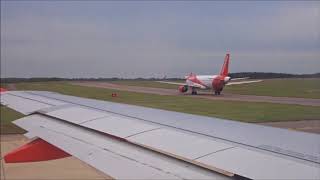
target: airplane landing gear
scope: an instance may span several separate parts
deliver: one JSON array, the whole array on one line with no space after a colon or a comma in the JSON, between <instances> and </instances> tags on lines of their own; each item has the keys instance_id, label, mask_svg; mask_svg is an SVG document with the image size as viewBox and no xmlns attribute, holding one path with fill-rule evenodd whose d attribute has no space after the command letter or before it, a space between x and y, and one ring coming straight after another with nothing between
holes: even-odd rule
<instances>
[{"instance_id":1,"label":"airplane landing gear","mask_svg":"<svg viewBox=\"0 0 320 180\"><path fill-rule=\"evenodd\" d=\"M192 93L190 94L194 95L197 95L197 92L195 88L192 88Z\"/></svg>"},{"instance_id":2,"label":"airplane landing gear","mask_svg":"<svg viewBox=\"0 0 320 180\"><path fill-rule=\"evenodd\" d=\"M215 93L215 95L220 95L223 89L223 86L222 88L216 89L214 89Z\"/></svg>"}]
</instances>

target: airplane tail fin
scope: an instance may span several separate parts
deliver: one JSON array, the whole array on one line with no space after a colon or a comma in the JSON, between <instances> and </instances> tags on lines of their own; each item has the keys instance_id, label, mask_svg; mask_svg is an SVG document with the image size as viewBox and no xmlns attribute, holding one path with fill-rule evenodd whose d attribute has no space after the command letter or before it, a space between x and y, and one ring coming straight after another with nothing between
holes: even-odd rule
<instances>
[{"instance_id":1,"label":"airplane tail fin","mask_svg":"<svg viewBox=\"0 0 320 180\"><path fill-rule=\"evenodd\" d=\"M229 70L229 63L230 55L231 54L227 53L224 60L224 63L221 70L220 75L223 76L228 76L229 72L228 68Z\"/></svg>"}]
</instances>

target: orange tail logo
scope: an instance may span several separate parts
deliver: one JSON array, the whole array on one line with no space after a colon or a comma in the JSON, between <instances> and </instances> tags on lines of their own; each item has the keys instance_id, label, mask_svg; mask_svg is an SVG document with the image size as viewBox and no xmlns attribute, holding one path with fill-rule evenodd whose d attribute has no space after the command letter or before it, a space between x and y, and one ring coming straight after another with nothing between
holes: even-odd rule
<instances>
[{"instance_id":1,"label":"orange tail logo","mask_svg":"<svg viewBox=\"0 0 320 180\"><path fill-rule=\"evenodd\" d=\"M220 75L223 76L228 76L229 72L228 70L229 64L230 54L226 54L224 61L224 63L221 70Z\"/></svg>"}]
</instances>

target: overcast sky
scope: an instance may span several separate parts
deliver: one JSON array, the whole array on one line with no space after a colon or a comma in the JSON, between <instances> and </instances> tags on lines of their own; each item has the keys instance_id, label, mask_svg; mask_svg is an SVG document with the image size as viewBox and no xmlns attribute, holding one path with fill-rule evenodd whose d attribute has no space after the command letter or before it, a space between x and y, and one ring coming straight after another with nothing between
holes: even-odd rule
<instances>
[{"instance_id":1,"label":"overcast sky","mask_svg":"<svg viewBox=\"0 0 320 180\"><path fill-rule=\"evenodd\" d=\"M124 77L128 78L143 77L181 77L192 72L199 74L214 74L219 72L226 52L231 52L231 72L255 71L262 72L305 73L320 72L320 2L313 1L305 2L284 1L280 2L271 1L267 2L256 1L250 2L220 2L216 1L208 2L167 2L134 2L90 1L70 2L56 1L51 2L29 1L1 1L1 77Z\"/></svg>"}]
</instances>

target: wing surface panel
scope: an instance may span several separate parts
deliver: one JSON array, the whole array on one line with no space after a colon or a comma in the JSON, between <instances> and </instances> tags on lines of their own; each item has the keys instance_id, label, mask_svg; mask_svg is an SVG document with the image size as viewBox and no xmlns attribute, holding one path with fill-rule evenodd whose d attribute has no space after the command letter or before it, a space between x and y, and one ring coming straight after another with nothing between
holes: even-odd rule
<instances>
[{"instance_id":1,"label":"wing surface panel","mask_svg":"<svg viewBox=\"0 0 320 180\"><path fill-rule=\"evenodd\" d=\"M143 133L127 138L129 141L140 144L169 153L177 155L181 157L186 158L192 160L209 154L218 151L232 147L234 147L230 145L225 143L218 142L206 137L178 131L171 129L165 128L161 128L163 129L159 129L152 131Z\"/></svg>"},{"instance_id":2,"label":"wing surface panel","mask_svg":"<svg viewBox=\"0 0 320 180\"><path fill-rule=\"evenodd\" d=\"M182 132L176 132L172 130L164 129L157 129L157 130L146 132L127 138L128 141L138 144L168 155L180 157L188 162L215 170L222 170L253 179L267 179L271 178L282 179L291 179L294 177L299 177L307 179L317 179L319 167L314 167L277 157L244 149L213 141L208 138L201 138L200 136ZM92 148L82 155L87 157L85 159L81 156L74 155L84 161L105 172L110 171L110 167L102 166L103 162L113 162L109 159L104 159L102 153L94 147L110 151L110 143L105 143L103 138L96 138L96 136L92 136L90 131L82 132L80 128L74 128L72 124L64 124L58 120L50 120L50 118L39 115L32 115L15 121L15 123L31 132L39 133L39 128L42 132L50 132L57 133L50 135L56 140L59 135L70 137L83 143ZM71 154L68 150L68 146L73 146L74 142L59 147ZM44 136L39 136L53 144L59 143L51 140ZM121 167L112 166L110 172L116 171ZM147 178L156 177L161 177L160 174L154 174L151 176ZM131 174L130 177L135 177L140 176L137 174ZM254 169L261 169L262 167L264 171L257 171ZM286 172L280 171L277 169L285 169ZM114 149L114 152L119 152L119 149ZM34 122L27 122L30 118ZM299 176L294 173L287 172L298 172ZM124 179L129 177L120 177ZM126 168L132 169L131 166ZM144 168L144 170L151 171ZM187 140L190 140L188 144ZM107 131L106 133L111 133ZM115 167L117 168L112 170Z\"/></svg>"},{"instance_id":3,"label":"wing surface panel","mask_svg":"<svg viewBox=\"0 0 320 180\"><path fill-rule=\"evenodd\" d=\"M45 113L50 116L51 116L78 124L82 123L107 116L107 114L101 111L92 109L85 108L78 106L72 106L68 107L52 111Z\"/></svg>"},{"instance_id":4,"label":"wing surface panel","mask_svg":"<svg viewBox=\"0 0 320 180\"><path fill-rule=\"evenodd\" d=\"M104 111L96 110L91 108L83 107L77 105L69 106L71 105L61 108L54 108L51 112L50 108L43 111L38 111L39 114L43 114L47 116L56 118L88 128L92 129L115 136L123 138L131 136L148 131L161 128L162 126L158 124L152 123L145 121L129 117Z\"/></svg>"},{"instance_id":5,"label":"wing surface panel","mask_svg":"<svg viewBox=\"0 0 320 180\"><path fill-rule=\"evenodd\" d=\"M264 153L233 146L208 139L204 137L189 134L166 129L158 129L158 130L142 133L136 136L130 137L129 141L133 142L169 155L176 156L187 161L217 171L222 170L245 177L252 179L315 179L320 178L320 166L316 165L312 166Z\"/></svg>"},{"instance_id":6,"label":"wing surface panel","mask_svg":"<svg viewBox=\"0 0 320 180\"><path fill-rule=\"evenodd\" d=\"M206 164L215 166L230 172L254 179L316 179L320 178L320 170L319 166L309 166L304 164L289 160L281 158L267 154L261 153L254 151L236 147L237 148L231 148L224 151L220 151L201 158L197 159L198 162Z\"/></svg>"},{"instance_id":7,"label":"wing surface panel","mask_svg":"<svg viewBox=\"0 0 320 180\"><path fill-rule=\"evenodd\" d=\"M20 97L6 93L5 94L1 94L1 104L5 105L25 115L29 114L35 111L45 108L52 107L52 105L36 101Z\"/></svg>"},{"instance_id":8,"label":"wing surface panel","mask_svg":"<svg viewBox=\"0 0 320 180\"><path fill-rule=\"evenodd\" d=\"M8 91L7 94L11 94L22 98L31 100L47 104L54 106L57 106L66 104L67 103L62 101L51 99L53 98L48 98L41 96L33 94L27 93L29 92L21 91L16 91L13 93L10 92L12 91Z\"/></svg>"},{"instance_id":9,"label":"wing surface panel","mask_svg":"<svg viewBox=\"0 0 320 180\"><path fill-rule=\"evenodd\" d=\"M85 105L86 107L95 108L100 110L144 120L166 126L168 126L201 134L231 142L243 147L252 147L277 153L280 155L301 159L317 163L320 163L320 141L318 141L320 135L316 134L306 133L277 128L253 124L239 122L222 119L189 114L137 106L117 103L70 96L45 92L32 92L39 95L79 105Z\"/></svg>"},{"instance_id":10,"label":"wing surface panel","mask_svg":"<svg viewBox=\"0 0 320 180\"><path fill-rule=\"evenodd\" d=\"M81 125L92 129L111 134L119 137L124 138L135 135L136 134L161 128L162 127L158 125L139 121L140 120L133 120L132 118L126 117L118 117L117 115L113 115L113 116L106 117L87 122L86 122L82 124Z\"/></svg>"},{"instance_id":11,"label":"wing surface panel","mask_svg":"<svg viewBox=\"0 0 320 180\"><path fill-rule=\"evenodd\" d=\"M227 177L199 167L150 151L122 141L117 140L90 130L61 121L40 115L32 115L20 119L14 122L19 126L26 129L30 132L74 156L113 177L121 179L229 179Z\"/></svg>"}]
</instances>

